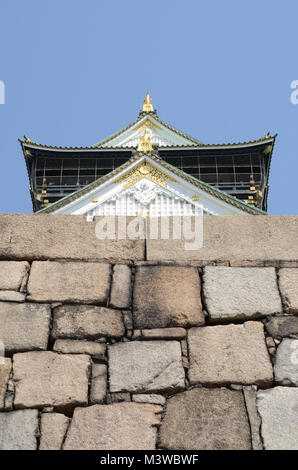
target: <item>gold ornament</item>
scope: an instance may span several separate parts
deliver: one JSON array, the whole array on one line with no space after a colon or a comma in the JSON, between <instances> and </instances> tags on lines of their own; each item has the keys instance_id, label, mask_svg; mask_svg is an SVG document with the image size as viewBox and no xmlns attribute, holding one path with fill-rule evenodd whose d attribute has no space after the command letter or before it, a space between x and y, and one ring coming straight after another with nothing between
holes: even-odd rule
<instances>
[{"instance_id":1,"label":"gold ornament","mask_svg":"<svg viewBox=\"0 0 298 470\"><path fill-rule=\"evenodd\" d=\"M151 152L153 149L150 139L150 137L146 134L146 130L145 129L143 136L142 136L138 145L137 150L140 152Z\"/></svg>"},{"instance_id":2,"label":"gold ornament","mask_svg":"<svg viewBox=\"0 0 298 470\"><path fill-rule=\"evenodd\" d=\"M166 182L167 181L175 182L176 180L168 175L164 172L158 169L147 162L142 162L126 174L121 177L115 181L115 184L120 183L125 183L123 189L127 189L129 187L133 185L145 177L150 180L156 183L165 188L169 187Z\"/></svg>"},{"instance_id":3,"label":"gold ornament","mask_svg":"<svg viewBox=\"0 0 298 470\"><path fill-rule=\"evenodd\" d=\"M143 103L143 112L153 112L152 98L150 96L148 90L147 91L146 98L144 98Z\"/></svg>"}]
</instances>

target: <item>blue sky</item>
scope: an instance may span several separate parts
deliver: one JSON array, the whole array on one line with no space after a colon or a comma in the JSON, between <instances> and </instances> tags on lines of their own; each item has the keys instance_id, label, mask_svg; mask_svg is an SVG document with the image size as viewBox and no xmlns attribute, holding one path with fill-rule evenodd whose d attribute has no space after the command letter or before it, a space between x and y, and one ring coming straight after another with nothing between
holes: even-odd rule
<instances>
[{"instance_id":1,"label":"blue sky","mask_svg":"<svg viewBox=\"0 0 298 470\"><path fill-rule=\"evenodd\" d=\"M134 1L106 0L0 0L0 80L5 83L5 104L0 106L0 212L32 212L27 174L18 139L25 134L33 140L43 144L78 146L92 145L134 120L137 115L148 87L160 117L167 122L206 143L216 143L252 140L263 136L269 131L273 134L278 133L270 174L269 214L297 214L298 126L298 106L291 103L291 82L298 79L298 0L277 1L271 0L242 2L234 0L183 1L169 0Z\"/></svg>"}]
</instances>

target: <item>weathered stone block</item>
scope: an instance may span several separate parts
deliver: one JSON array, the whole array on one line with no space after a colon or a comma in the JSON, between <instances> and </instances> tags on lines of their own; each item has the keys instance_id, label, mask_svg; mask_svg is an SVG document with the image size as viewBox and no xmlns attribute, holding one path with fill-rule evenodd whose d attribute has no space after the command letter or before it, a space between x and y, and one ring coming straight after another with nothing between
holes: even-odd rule
<instances>
[{"instance_id":1,"label":"weathered stone block","mask_svg":"<svg viewBox=\"0 0 298 470\"><path fill-rule=\"evenodd\" d=\"M180 327L175 327L177 328L170 328L150 329L146 329L142 330L142 337L146 339L166 339L175 340L173 339L180 340L186 337L186 331L185 329Z\"/></svg>"},{"instance_id":2,"label":"weathered stone block","mask_svg":"<svg viewBox=\"0 0 298 470\"><path fill-rule=\"evenodd\" d=\"M87 405L88 401L88 382L90 362L90 357L82 354L76 355L65 355L47 351L45 352L31 352L15 354L13 358L14 366L14 380L16 381L15 408L39 408L47 406L52 406L59 411L81 405Z\"/></svg>"},{"instance_id":3,"label":"weathered stone block","mask_svg":"<svg viewBox=\"0 0 298 470\"><path fill-rule=\"evenodd\" d=\"M279 270L279 284L282 297L285 305L289 313L298 314L298 269L292 268L284 268Z\"/></svg>"},{"instance_id":4,"label":"weathered stone block","mask_svg":"<svg viewBox=\"0 0 298 470\"><path fill-rule=\"evenodd\" d=\"M51 311L49 305L42 305L26 303L10 303L0 302L0 338L4 343L6 354L9 354L20 351L39 350L47 349Z\"/></svg>"},{"instance_id":5,"label":"weathered stone block","mask_svg":"<svg viewBox=\"0 0 298 470\"><path fill-rule=\"evenodd\" d=\"M0 214L0 258L4 259L41 260L53 259L100 260L139 260L144 259L145 251L145 239L118 238L118 233L123 232L118 223L120 218L116 217L115 236L113 239L97 237L96 231L97 222L104 218L106 221L108 217L96 217L93 223L87 222L84 215L68 215L24 214ZM127 226L133 218L127 217ZM111 220L115 219L112 215Z\"/></svg>"},{"instance_id":6,"label":"weathered stone block","mask_svg":"<svg viewBox=\"0 0 298 470\"><path fill-rule=\"evenodd\" d=\"M113 279L110 300L110 306L115 308L128 309L131 303L131 270L129 266L125 265L115 265L113 272Z\"/></svg>"},{"instance_id":7,"label":"weathered stone block","mask_svg":"<svg viewBox=\"0 0 298 470\"><path fill-rule=\"evenodd\" d=\"M298 389L291 387L277 387L264 391L259 391L257 397L257 403L258 411L261 417L262 422L261 431L265 448L267 450L298 450Z\"/></svg>"},{"instance_id":8,"label":"weathered stone block","mask_svg":"<svg viewBox=\"0 0 298 470\"><path fill-rule=\"evenodd\" d=\"M119 403L110 405L96 405L85 408L75 408L73 419L63 448L65 450L73 450L77 449L86 450L154 450L156 443L157 426L160 420L158 415L163 408L155 405L131 403Z\"/></svg>"},{"instance_id":9,"label":"weathered stone block","mask_svg":"<svg viewBox=\"0 0 298 470\"><path fill-rule=\"evenodd\" d=\"M105 399L107 390L107 380L106 376L100 376L93 379L92 380L90 392L90 403L93 404L103 403Z\"/></svg>"},{"instance_id":10,"label":"weathered stone block","mask_svg":"<svg viewBox=\"0 0 298 470\"><path fill-rule=\"evenodd\" d=\"M188 338L190 354L190 362L189 377L192 384L199 383L209 385L249 384L256 384L262 387L266 387L272 384L273 376L273 372L269 356L266 348L262 322L247 322L240 325L228 325L210 326L202 328L193 328L189 330Z\"/></svg>"},{"instance_id":11,"label":"weathered stone block","mask_svg":"<svg viewBox=\"0 0 298 470\"><path fill-rule=\"evenodd\" d=\"M296 261L298 257L298 246L297 242L298 232L298 216L293 216L252 215L232 217L228 216L212 217L204 217L204 235L203 246L196 250L185 250L185 239L177 240L173 239L172 224L171 217L169 221L170 228L169 239L148 239L146 243L146 259L153 261L193 262L202 265L207 265L214 261L219 262L227 261L231 263L247 261L253 262L260 261L267 261L279 265L284 261Z\"/></svg>"},{"instance_id":12,"label":"weathered stone block","mask_svg":"<svg viewBox=\"0 0 298 470\"><path fill-rule=\"evenodd\" d=\"M3 413L0 413L0 450L36 450L37 445L38 427L38 414L37 410L20 410Z\"/></svg>"},{"instance_id":13,"label":"weathered stone block","mask_svg":"<svg viewBox=\"0 0 298 470\"><path fill-rule=\"evenodd\" d=\"M107 366L103 364L92 364L92 378L90 394L90 402L93 404L101 403L105 400L107 389Z\"/></svg>"},{"instance_id":14,"label":"weathered stone block","mask_svg":"<svg viewBox=\"0 0 298 470\"><path fill-rule=\"evenodd\" d=\"M143 329L160 328L180 326L182 327L199 326L204 324L200 294L200 279L196 268L188 267L162 266L138 266L136 271L133 300L133 311L135 327Z\"/></svg>"},{"instance_id":15,"label":"weathered stone block","mask_svg":"<svg viewBox=\"0 0 298 470\"><path fill-rule=\"evenodd\" d=\"M24 302L26 297L24 293L13 291L0 291L0 301L13 302Z\"/></svg>"},{"instance_id":16,"label":"weathered stone block","mask_svg":"<svg viewBox=\"0 0 298 470\"><path fill-rule=\"evenodd\" d=\"M65 305L54 309L54 318L52 336L56 338L97 339L101 337L107 337L118 338L124 335L125 333L121 312L117 310L94 306L77 306Z\"/></svg>"},{"instance_id":17,"label":"weathered stone block","mask_svg":"<svg viewBox=\"0 0 298 470\"><path fill-rule=\"evenodd\" d=\"M289 339L285 337L279 345L277 349L274 370L275 380L278 384L287 385L291 385L298 386L298 340Z\"/></svg>"},{"instance_id":18,"label":"weathered stone block","mask_svg":"<svg viewBox=\"0 0 298 470\"><path fill-rule=\"evenodd\" d=\"M131 392L164 391L162 390L177 391L184 389L184 371L182 366L180 342L175 341L148 341L142 342L118 343L108 347L109 363L110 385L110 392L116 392L127 391Z\"/></svg>"},{"instance_id":19,"label":"weathered stone block","mask_svg":"<svg viewBox=\"0 0 298 470\"><path fill-rule=\"evenodd\" d=\"M164 396L156 394L136 394L132 396L132 401L139 403L149 403L158 405L162 406L165 404L166 400L166 399Z\"/></svg>"},{"instance_id":20,"label":"weathered stone block","mask_svg":"<svg viewBox=\"0 0 298 470\"><path fill-rule=\"evenodd\" d=\"M247 450L251 449L249 424L247 418L243 396L241 392L227 390L225 389L208 389L200 388L181 393L170 398L167 403L166 412L165 416L161 424L160 433L160 440L159 444L161 448L169 449L194 450Z\"/></svg>"},{"instance_id":21,"label":"weathered stone block","mask_svg":"<svg viewBox=\"0 0 298 470\"><path fill-rule=\"evenodd\" d=\"M103 343L99 343L92 341L77 340L65 339L59 339L55 341L53 349L54 351L63 353L68 354L86 354L93 355L100 354L104 355L106 350L106 345Z\"/></svg>"},{"instance_id":22,"label":"weathered stone block","mask_svg":"<svg viewBox=\"0 0 298 470\"><path fill-rule=\"evenodd\" d=\"M15 261L0 261L0 290L6 290L19 291L21 287L23 279L27 274L30 268L29 262L23 261L25 262Z\"/></svg>"},{"instance_id":23,"label":"weathered stone block","mask_svg":"<svg viewBox=\"0 0 298 470\"><path fill-rule=\"evenodd\" d=\"M11 369L11 359L7 358L1 358L0 356L0 411L2 411L5 407L5 396L6 392Z\"/></svg>"},{"instance_id":24,"label":"weathered stone block","mask_svg":"<svg viewBox=\"0 0 298 470\"><path fill-rule=\"evenodd\" d=\"M65 262L61 262L35 261L32 265L28 283L28 300L40 302L53 302L57 301L68 302L106 305L110 282L110 265L101 263Z\"/></svg>"},{"instance_id":25,"label":"weathered stone block","mask_svg":"<svg viewBox=\"0 0 298 470\"><path fill-rule=\"evenodd\" d=\"M245 320L282 312L282 307L277 285L276 273L274 268L268 268L214 267L210 266L204 268L204 278L203 290L207 308L211 322L224 322L236 320Z\"/></svg>"},{"instance_id":26,"label":"weathered stone block","mask_svg":"<svg viewBox=\"0 0 298 470\"><path fill-rule=\"evenodd\" d=\"M290 336L298 336L298 317L289 315L290 316L280 316L267 318L265 321L265 327L269 335L276 338L280 338Z\"/></svg>"},{"instance_id":27,"label":"weathered stone block","mask_svg":"<svg viewBox=\"0 0 298 470\"><path fill-rule=\"evenodd\" d=\"M41 433L39 450L60 450L63 442L63 440L69 424L69 418L62 414L56 413L42 413L41 418Z\"/></svg>"}]
</instances>

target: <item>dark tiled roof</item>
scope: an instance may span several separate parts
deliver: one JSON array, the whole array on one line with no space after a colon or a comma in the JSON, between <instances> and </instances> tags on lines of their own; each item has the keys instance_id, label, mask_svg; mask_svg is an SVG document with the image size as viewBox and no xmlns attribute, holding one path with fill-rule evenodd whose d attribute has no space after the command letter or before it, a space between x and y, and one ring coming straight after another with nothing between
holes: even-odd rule
<instances>
[{"instance_id":1,"label":"dark tiled roof","mask_svg":"<svg viewBox=\"0 0 298 470\"><path fill-rule=\"evenodd\" d=\"M237 199L222 191L185 173L181 170L173 166L153 154L148 156L157 162L161 165L180 177L206 192L230 204L239 209L251 214L257 214L266 215L266 212L263 211ZM85 194L98 187L124 169L132 162L137 160L143 156L143 154L138 154L133 156L126 162L114 170L81 189L80 189L40 210L35 213L50 213L77 199Z\"/></svg>"},{"instance_id":2,"label":"dark tiled roof","mask_svg":"<svg viewBox=\"0 0 298 470\"><path fill-rule=\"evenodd\" d=\"M105 139L92 146L82 147L60 146L54 146L41 144L32 141L25 136L24 135L24 140L19 139L20 143L27 147L38 148L47 150L70 151L92 151L101 149L102 150L131 150L131 147L110 147L105 145L131 128L145 117L151 116L163 126L180 136L192 142L192 144L167 146L162 146L159 148L175 148L179 149L188 148L207 148L232 147L238 146L240 147L273 141L276 137L276 135L272 136L267 135L264 137L256 140L241 142L210 144L205 144L168 124L159 118L155 112L140 112L139 116L131 123Z\"/></svg>"}]
</instances>

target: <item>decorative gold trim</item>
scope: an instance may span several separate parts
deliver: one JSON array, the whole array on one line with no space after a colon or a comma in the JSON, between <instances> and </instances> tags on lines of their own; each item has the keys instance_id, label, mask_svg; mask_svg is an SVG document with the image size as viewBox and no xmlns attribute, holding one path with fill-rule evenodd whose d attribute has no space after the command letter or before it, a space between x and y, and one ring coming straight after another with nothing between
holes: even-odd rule
<instances>
[{"instance_id":1,"label":"decorative gold trim","mask_svg":"<svg viewBox=\"0 0 298 470\"><path fill-rule=\"evenodd\" d=\"M139 130L140 132L141 133L148 129L150 129L153 131L162 130L162 127L159 126L155 123L154 123L147 118L145 121L140 123L139 126L136 126L136 130Z\"/></svg>"},{"instance_id":2,"label":"decorative gold trim","mask_svg":"<svg viewBox=\"0 0 298 470\"><path fill-rule=\"evenodd\" d=\"M169 187L166 182L167 181L176 182L176 180L162 171L153 166L149 162L145 161L138 165L126 174L121 177L115 181L115 184L120 183L125 183L123 189L126 189L139 181L145 177L146 178L156 183L165 188Z\"/></svg>"}]
</instances>

